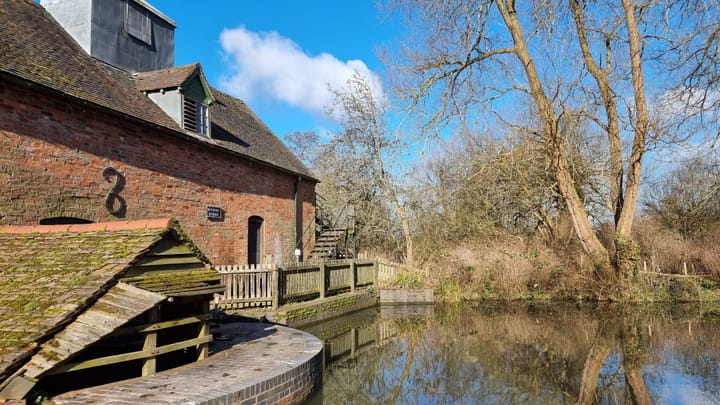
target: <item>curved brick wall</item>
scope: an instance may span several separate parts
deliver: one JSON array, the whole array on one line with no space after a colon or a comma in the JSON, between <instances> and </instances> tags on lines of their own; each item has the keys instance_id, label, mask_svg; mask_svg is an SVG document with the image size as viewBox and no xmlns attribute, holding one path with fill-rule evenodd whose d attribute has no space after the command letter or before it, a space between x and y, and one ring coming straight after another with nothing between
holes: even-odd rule
<instances>
[{"instance_id":1,"label":"curved brick wall","mask_svg":"<svg viewBox=\"0 0 720 405\"><path fill-rule=\"evenodd\" d=\"M323 342L308 333L277 325L235 322L221 325L218 331L229 340L214 343L213 350L218 351L205 360L149 376L85 389L63 394L52 399L52 404L123 403L152 404L246 405L253 404L301 404L315 391L321 387L323 371Z\"/></svg>"}]
</instances>

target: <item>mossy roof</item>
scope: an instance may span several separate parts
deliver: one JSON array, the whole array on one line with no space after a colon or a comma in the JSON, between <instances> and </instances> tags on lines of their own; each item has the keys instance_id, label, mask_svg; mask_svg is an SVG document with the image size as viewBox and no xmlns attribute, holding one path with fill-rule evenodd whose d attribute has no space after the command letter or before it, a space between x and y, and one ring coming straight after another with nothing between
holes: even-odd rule
<instances>
[{"instance_id":1,"label":"mossy roof","mask_svg":"<svg viewBox=\"0 0 720 405\"><path fill-rule=\"evenodd\" d=\"M0 226L0 382L6 369L21 359L33 353L38 344L52 336L60 328L74 319L114 285L128 268L155 244L172 232L177 233L177 223L170 219L123 221L76 225L29 226Z\"/></svg>"},{"instance_id":2,"label":"mossy roof","mask_svg":"<svg viewBox=\"0 0 720 405\"><path fill-rule=\"evenodd\" d=\"M193 72L199 65L193 64L162 71L145 73L146 81L111 66L88 55L42 6L31 0L0 0L0 77L5 76L43 87L85 104L89 103L137 119L154 127L158 126L169 130L179 137L190 140L208 148L218 149L268 165L272 167L316 181L309 169L299 160L241 100L222 94L224 107L210 107L213 134L218 131L219 139L210 139L184 130L158 106L142 93L141 89L150 87L163 88L162 77L174 82ZM212 95L216 96L216 89L211 89Z\"/></svg>"},{"instance_id":3,"label":"mossy roof","mask_svg":"<svg viewBox=\"0 0 720 405\"><path fill-rule=\"evenodd\" d=\"M140 91L151 91L181 87L192 75L201 71L201 66L197 63L177 67L152 71L146 72L140 72L136 73L132 76L135 81L136 88Z\"/></svg>"}]
</instances>

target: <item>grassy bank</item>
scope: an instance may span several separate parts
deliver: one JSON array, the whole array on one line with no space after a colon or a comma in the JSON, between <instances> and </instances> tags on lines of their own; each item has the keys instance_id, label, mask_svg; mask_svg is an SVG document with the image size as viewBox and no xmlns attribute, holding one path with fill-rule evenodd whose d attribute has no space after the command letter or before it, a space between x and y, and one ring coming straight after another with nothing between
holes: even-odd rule
<instances>
[{"instance_id":1,"label":"grassy bank","mask_svg":"<svg viewBox=\"0 0 720 405\"><path fill-rule=\"evenodd\" d=\"M518 238L506 238L486 242L468 243L457 247L444 249L421 266L422 270L406 270L400 272L393 285L402 288L433 288L438 301L453 302L471 300L596 300L598 296L607 296L607 286L597 281L587 258L580 249L570 244L550 247L540 242ZM624 296L616 294L616 299L633 302L673 302L720 301L720 283L715 275L706 271L702 274L692 273L686 274L687 266L676 268L669 266L663 269L656 267L648 269L642 256L636 267L628 277Z\"/></svg>"}]
</instances>

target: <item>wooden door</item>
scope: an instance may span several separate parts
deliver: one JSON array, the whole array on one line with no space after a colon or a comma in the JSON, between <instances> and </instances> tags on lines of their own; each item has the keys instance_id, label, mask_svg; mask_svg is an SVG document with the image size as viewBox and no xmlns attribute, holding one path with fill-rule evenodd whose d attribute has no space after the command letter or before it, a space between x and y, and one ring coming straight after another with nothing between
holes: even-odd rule
<instances>
[{"instance_id":1,"label":"wooden door","mask_svg":"<svg viewBox=\"0 0 720 405\"><path fill-rule=\"evenodd\" d=\"M263 218L256 216L249 217L248 226L248 264L260 264L262 261L263 243Z\"/></svg>"}]
</instances>

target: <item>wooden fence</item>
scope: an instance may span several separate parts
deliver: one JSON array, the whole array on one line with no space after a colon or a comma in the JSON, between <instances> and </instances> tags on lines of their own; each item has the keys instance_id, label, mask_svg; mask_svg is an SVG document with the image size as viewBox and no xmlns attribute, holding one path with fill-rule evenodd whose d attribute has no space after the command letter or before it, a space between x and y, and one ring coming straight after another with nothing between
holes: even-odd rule
<instances>
[{"instance_id":1,"label":"wooden fence","mask_svg":"<svg viewBox=\"0 0 720 405\"><path fill-rule=\"evenodd\" d=\"M395 274L395 265L375 260L353 259L355 260L324 261L304 263L297 265L280 266L270 265L221 265L212 267L220 273L226 291L221 295L216 295L214 302L216 308L227 309L254 307L270 307L277 309L280 305L333 295L348 291L355 291L356 288L377 285L378 281L387 281Z\"/></svg>"}]
</instances>

